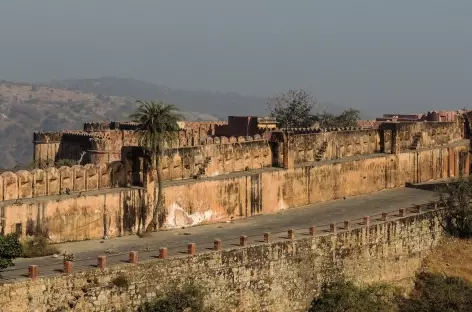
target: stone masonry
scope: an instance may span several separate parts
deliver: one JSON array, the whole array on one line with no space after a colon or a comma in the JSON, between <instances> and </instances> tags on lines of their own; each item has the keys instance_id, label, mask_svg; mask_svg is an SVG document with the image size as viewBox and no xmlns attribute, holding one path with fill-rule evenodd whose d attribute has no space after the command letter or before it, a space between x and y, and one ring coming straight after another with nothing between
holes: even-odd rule
<instances>
[{"instance_id":1,"label":"stone masonry","mask_svg":"<svg viewBox=\"0 0 472 312\"><path fill-rule=\"evenodd\" d=\"M315 236L308 235L310 229L305 229L303 234L295 234L292 239L276 237L254 245L206 252L196 249L196 255L186 255L107 267L102 260L103 268L42 279L39 266L39 279L0 286L0 305L4 311L18 312L29 311L134 311L144 302L168 291L180 287L185 281L192 280L206 291L205 302L217 311L275 311L306 311L314 297L319 293L322 285L342 276L360 283L385 282L398 282L413 277L422 260L440 240L443 234L438 215L429 205L421 214L403 210L385 222L373 217L367 222L353 222L338 228L336 233L328 233L315 229L310 230ZM114 282L118 276L126 281L125 285ZM262 232L260 238L264 241Z\"/></svg>"}]
</instances>

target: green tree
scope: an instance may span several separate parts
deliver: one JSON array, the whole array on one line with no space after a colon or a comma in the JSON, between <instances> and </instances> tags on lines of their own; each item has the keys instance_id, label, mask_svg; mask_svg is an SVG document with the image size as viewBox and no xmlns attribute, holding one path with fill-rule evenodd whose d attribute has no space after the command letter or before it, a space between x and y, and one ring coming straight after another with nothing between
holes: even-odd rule
<instances>
[{"instance_id":1,"label":"green tree","mask_svg":"<svg viewBox=\"0 0 472 312\"><path fill-rule=\"evenodd\" d=\"M337 116L324 112L315 116L321 128L326 128L347 127L357 127L357 122L360 118L360 111L355 109L346 109L341 114Z\"/></svg>"},{"instance_id":2,"label":"green tree","mask_svg":"<svg viewBox=\"0 0 472 312\"><path fill-rule=\"evenodd\" d=\"M275 117L281 128L311 127L315 120L312 111L317 104L317 100L307 91L301 89L299 90L290 90L286 93L282 93L275 97L268 100L268 107L271 117Z\"/></svg>"},{"instance_id":3,"label":"green tree","mask_svg":"<svg viewBox=\"0 0 472 312\"><path fill-rule=\"evenodd\" d=\"M5 236L0 236L0 271L14 265L13 262L14 259L21 256L22 252L22 247L16 234L8 234Z\"/></svg>"},{"instance_id":4,"label":"green tree","mask_svg":"<svg viewBox=\"0 0 472 312\"><path fill-rule=\"evenodd\" d=\"M162 226L165 214L163 202L163 188L162 173L160 164L163 150L166 144L170 144L178 136L179 127L177 122L182 117L177 113L178 109L174 105L168 104L161 101L157 102L153 101L136 101L139 105L138 110L129 117L134 121L140 124L135 131L138 136L141 146L145 147L150 151L153 165L156 170L156 181L158 185L157 202L156 199L156 187L154 187L154 203L152 219L146 228L146 232L149 233L160 224Z\"/></svg>"},{"instance_id":5,"label":"green tree","mask_svg":"<svg viewBox=\"0 0 472 312\"><path fill-rule=\"evenodd\" d=\"M446 209L437 212L441 214L444 219L444 228L450 235L462 238L468 238L472 237L472 176L467 177L460 177L454 181L440 185L437 189L439 197L439 204Z\"/></svg>"}]
</instances>

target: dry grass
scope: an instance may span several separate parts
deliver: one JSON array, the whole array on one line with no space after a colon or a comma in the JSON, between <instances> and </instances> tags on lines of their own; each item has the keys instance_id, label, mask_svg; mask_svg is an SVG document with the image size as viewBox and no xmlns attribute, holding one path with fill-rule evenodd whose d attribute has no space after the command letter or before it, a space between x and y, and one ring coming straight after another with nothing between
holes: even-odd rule
<instances>
[{"instance_id":1,"label":"dry grass","mask_svg":"<svg viewBox=\"0 0 472 312\"><path fill-rule=\"evenodd\" d=\"M448 238L439 246L433 251L431 255L426 258L424 264L424 269L429 272L448 276L461 277L472 283L472 240L458 239Z\"/></svg>"}]
</instances>

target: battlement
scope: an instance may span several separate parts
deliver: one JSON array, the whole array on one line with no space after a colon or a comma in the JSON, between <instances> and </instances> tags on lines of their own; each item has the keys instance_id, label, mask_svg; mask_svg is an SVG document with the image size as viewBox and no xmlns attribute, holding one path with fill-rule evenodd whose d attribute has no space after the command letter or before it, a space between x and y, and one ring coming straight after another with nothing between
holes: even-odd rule
<instances>
[{"instance_id":1,"label":"battlement","mask_svg":"<svg viewBox=\"0 0 472 312\"><path fill-rule=\"evenodd\" d=\"M303 134L322 133L328 132L347 131L351 131L366 130L360 127L334 127L332 128L283 128L277 129L278 131L286 133L297 134Z\"/></svg>"},{"instance_id":2,"label":"battlement","mask_svg":"<svg viewBox=\"0 0 472 312\"><path fill-rule=\"evenodd\" d=\"M298 165L325 160L331 160L358 155L367 155L381 153L397 153L424 148L433 148L452 143L465 137L464 125L460 117L452 121L375 121L378 127L292 128L276 128L276 119L267 117L230 116L227 121L179 122L180 129L174 142L168 142L165 147L167 155L173 155L168 162L168 172L165 179L182 179L189 178L199 173L215 175L269 166L289 168ZM115 161L123 160L123 151L129 147L139 147L138 134L134 131L140 124L128 121L105 123L85 123L83 128L88 131L72 131L45 133L35 132L34 137L36 163L53 163L63 159L77 160L79 164L105 164ZM199 161L200 158L210 163L206 164ZM431 118L440 118L432 113Z\"/></svg>"},{"instance_id":3,"label":"battlement","mask_svg":"<svg viewBox=\"0 0 472 312\"><path fill-rule=\"evenodd\" d=\"M204 145L219 144L227 144L238 143L253 141L266 140L260 135L257 134L253 136L241 136L237 137L233 136L230 137L222 136L207 137L206 139L201 139L197 142L193 142L196 144L189 145L189 143L185 138L181 138L179 143L179 147L198 146Z\"/></svg>"},{"instance_id":4,"label":"battlement","mask_svg":"<svg viewBox=\"0 0 472 312\"><path fill-rule=\"evenodd\" d=\"M392 153L396 153L408 150L415 150L419 148L430 148L449 144L462 139L465 137L463 121L459 119L455 121L438 121L408 122L384 122L378 127L385 137L385 141L391 140L391 147Z\"/></svg>"},{"instance_id":5,"label":"battlement","mask_svg":"<svg viewBox=\"0 0 472 312\"><path fill-rule=\"evenodd\" d=\"M124 186L117 183L113 183L113 174L120 170L116 164L102 165L97 165L88 164L84 166L76 165L71 167L65 166L58 168L52 167L44 169L35 169L30 171L22 170L15 172L8 171L4 172L0 175L0 201L17 200L44 196L59 195L64 195L71 192L77 192L94 190L116 186Z\"/></svg>"}]
</instances>

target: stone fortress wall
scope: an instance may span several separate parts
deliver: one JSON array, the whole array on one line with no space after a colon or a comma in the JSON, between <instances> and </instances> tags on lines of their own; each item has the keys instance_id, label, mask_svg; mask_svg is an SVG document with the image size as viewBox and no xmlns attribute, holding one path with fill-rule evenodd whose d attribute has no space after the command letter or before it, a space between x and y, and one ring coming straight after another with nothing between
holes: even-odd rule
<instances>
[{"instance_id":1,"label":"stone fortress wall","mask_svg":"<svg viewBox=\"0 0 472 312\"><path fill-rule=\"evenodd\" d=\"M462 119L451 122L384 122L376 129L345 128L339 129L260 129L250 123L255 119L238 117L244 121L239 131L252 128L259 135L221 137L209 134L195 145L167 148L161 164L165 182L164 189L167 218L164 224L168 227L186 226L276 212L284 209L403 186L407 183L421 182L469 174L469 144ZM132 129L132 122L84 125L88 131L35 134L36 155L50 155L57 159L53 146L58 143L58 152L66 145L80 152L77 142L90 149L82 161L91 163L69 167L38 169L32 171L6 172L0 176L0 233L18 232L24 238L38 232L47 232L54 242L136 233L138 226L149 218L153 193L155 173L144 165L145 153L139 146ZM206 131L223 127L227 125L205 123Z\"/></svg>"},{"instance_id":2,"label":"stone fortress wall","mask_svg":"<svg viewBox=\"0 0 472 312\"><path fill-rule=\"evenodd\" d=\"M443 235L439 214L422 206L423 212L405 210L406 217L399 217L398 212L390 215L388 221L379 221L378 217L371 216L370 224L357 220L351 220L350 228L339 227L336 233L330 233L323 228L316 228L313 235L308 235L308 229L296 229L294 239L280 237L288 234L272 233L270 242L261 243L263 236L247 238L249 246L241 247L230 246L224 241L222 250L208 251L197 245L195 255L174 255L161 259L140 259L138 264L124 263L104 268L90 269L81 272L75 266L72 274L50 277L41 277L41 267L39 267L39 278L0 286L0 306L7 311L15 312L30 311L122 311L135 310L146 301L179 287L189 280L194 280L197 286L206 290L205 303L214 307L216 311L307 311L313 298L319 294L324 283L334 281L339 275L359 283L387 282L392 283L403 283L414 277L423 260L440 241ZM118 277L127 281L126 286L112 282Z\"/></svg>"}]
</instances>

